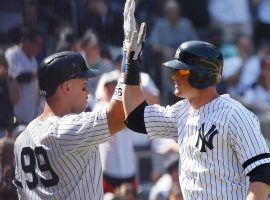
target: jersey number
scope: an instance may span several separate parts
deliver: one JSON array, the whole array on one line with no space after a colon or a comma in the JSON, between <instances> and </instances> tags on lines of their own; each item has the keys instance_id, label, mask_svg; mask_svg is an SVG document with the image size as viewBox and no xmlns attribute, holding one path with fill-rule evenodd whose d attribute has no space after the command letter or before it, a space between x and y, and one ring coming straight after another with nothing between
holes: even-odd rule
<instances>
[{"instance_id":1,"label":"jersey number","mask_svg":"<svg viewBox=\"0 0 270 200\"><path fill-rule=\"evenodd\" d=\"M38 167L41 172L45 172L48 171L51 175L51 179L48 179L40 178L40 180L44 187L49 187L57 185L59 181L59 177L57 175L53 170L49 162L49 160L46 152L44 148L42 147L37 147L33 150L29 147L24 147L21 152L21 162L22 170L26 173L31 173L32 175L32 181L25 180L29 189L33 189L37 186L38 182L38 178L36 172L35 173L36 163L36 159L37 161ZM26 163L26 161L26 157L30 158L28 163Z\"/></svg>"},{"instance_id":2,"label":"jersey number","mask_svg":"<svg viewBox=\"0 0 270 200\"><path fill-rule=\"evenodd\" d=\"M122 88L120 87L118 88L117 86L115 89L114 95L118 96L122 96Z\"/></svg>"}]
</instances>

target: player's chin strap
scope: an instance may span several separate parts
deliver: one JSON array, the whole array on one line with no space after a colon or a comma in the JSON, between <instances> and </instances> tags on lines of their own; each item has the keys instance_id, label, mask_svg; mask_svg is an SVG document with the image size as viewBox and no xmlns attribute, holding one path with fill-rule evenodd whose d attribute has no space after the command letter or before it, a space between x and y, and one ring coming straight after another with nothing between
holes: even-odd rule
<instances>
[{"instance_id":1,"label":"player's chin strap","mask_svg":"<svg viewBox=\"0 0 270 200\"><path fill-rule=\"evenodd\" d=\"M135 31L133 32L129 46L127 53L126 71L125 74L124 79L124 83L127 85L139 85L140 83L140 67L141 63L140 56L141 56L144 45L146 33L146 23L143 22L140 27L139 35L137 31Z\"/></svg>"}]
</instances>

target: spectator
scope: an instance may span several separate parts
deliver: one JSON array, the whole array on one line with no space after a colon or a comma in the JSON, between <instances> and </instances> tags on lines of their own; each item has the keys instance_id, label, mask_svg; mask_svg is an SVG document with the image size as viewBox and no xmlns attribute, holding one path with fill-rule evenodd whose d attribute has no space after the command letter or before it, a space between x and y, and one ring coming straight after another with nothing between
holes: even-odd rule
<instances>
[{"instance_id":1,"label":"spectator","mask_svg":"<svg viewBox=\"0 0 270 200\"><path fill-rule=\"evenodd\" d=\"M7 185L11 185L15 174L14 169L14 140L10 138L5 137L0 139L0 155L1 173L1 182Z\"/></svg>"},{"instance_id":2,"label":"spectator","mask_svg":"<svg viewBox=\"0 0 270 200\"><path fill-rule=\"evenodd\" d=\"M168 157L166 162L167 166L167 172L162 175L151 189L149 199L152 200L167 200L169 196L169 194L172 188L175 184L179 185L179 176L178 171L179 161L179 157L177 156L170 156L172 157Z\"/></svg>"},{"instance_id":3,"label":"spectator","mask_svg":"<svg viewBox=\"0 0 270 200\"><path fill-rule=\"evenodd\" d=\"M149 104L159 104L160 102L160 92L152 78L150 77L148 73L142 72L141 73L141 85L145 96L147 97ZM115 59L115 64L119 72L121 71L122 58L122 54Z\"/></svg>"},{"instance_id":4,"label":"spectator","mask_svg":"<svg viewBox=\"0 0 270 200\"><path fill-rule=\"evenodd\" d=\"M17 196L16 191L14 188L14 186L10 185L2 185L1 183L0 188L0 200L17 200Z\"/></svg>"},{"instance_id":5,"label":"spectator","mask_svg":"<svg viewBox=\"0 0 270 200\"><path fill-rule=\"evenodd\" d=\"M181 16L181 8L179 4L174 0L166 0L164 7L164 16L156 21L152 32L150 36L150 42L152 46L154 51L162 53L166 60L167 56L172 56L174 52L177 48L176 43L181 43L193 39L197 39L197 34L194 29L190 20Z\"/></svg>"},{"instance_id":6,"label":"spectator","mask_svg":"<svg viewBox=\"0 0 270 200\"><path fill-rule=\"evenodd\" d=\"M253 84L251 88L244 93L243 98L243 103L247 105L250 109L258 115L261 126L261 129L263 134L268 141L269 143L270 139L270 86L270 57L269 55L261 59L260 68L261 66L261 71L257 81Z\"/></svg>"},{"instance_id":7,"label":"spectator","mask_svg":"<svg viewBox=\"0 0 270 200\"><path fill-rule=\"evenodd\" d=\"M59 35L59 39L56 46L56 52L66 51L70 51L81 52L81 42L80 38L76 35L71 27L67 26L61 30Z\"/></svg>"},{"instance_id":8,"label":"spectator","mask_svg":"<svg viewBox=\"0 0 270 200\"><path fill-rule=\"evenodd\" d=\"M258 45L265 42L269 43L270 42L269 38L270 32L270 1L268 0L253 0L253 3L255 3L256 10L256 14L254 32L254 40L256 43Z\"/></svg>"},{"instance_id":9,"label":"spectator","mask_svg":"<svg viewBox=\"0 0 270 200\"><path fill-rule=\"evenodd\" d=\"M114 196L113 200L136 200L137 198L137 193L131 185L132 184L124 183L126 184L121 184L117 189L115 193L115 198Z\"/></svg>"},{"instance_id":10,"label":"spectator","mask_svg":"<svg viewBox=\"0 0 270 200\"><path fill-rule=\"evenodd\" d=\"M100 75L106 72L112 71L113 69L113 65L110 59L103 59L101 56L101 47L100 42L98 37L93 31L89 29L90 30L86 31L82 39L82 52L83 56L85 59L88 67L99 71ZM91 95L94 95L97 85L100 76L93 78L89 80L88 81L89 88L92 93Z\"/></svg>"},{"instance_id":11,"label":"spectator","mask_svg":"<svg viewBox=\"0 0 270 200\"><path fill-rule=\"evenodd\" d=\"M179 155L179 151L177 142L172 139L162 139L156 138L151 140L151 150L153 154L152 157L152 181L155 182L166 172L166 161L168 158L169 157L174 156L178 156Z\"/></svg>"},{"instance_id":12,"label":"spectator","mask_svg":"<svg viewBox=\"0 0 270 200\"><path fill-rule=\"evenodd\" d=\"M4 44L8 45L13 42L10 34L12 30L13 29L18 26L22 26L23 24L23 20L22 13L21 13L23 5L22 6L22 1L18 0L1 0L0 3L0 22L1 20L0 27L0 44Z\"/></svg>"},{"instance_id":13,"label":"spectator","mask_svg":"<svg viewBox=\"0 0 270 200\"><path fill-rule=\"evenodd\" d=\"M17 196L16 189L12 182L15 176L14 161L14 140L10 138L5 137L0 139L0 169L1 177L0 175L1 180L0 185L0 200L16 200Z\"/></svg>"},{"instance_id":14,"label":"spectator","mask_svg":"<svg viewBox=\"0 0 270 200\"><path fill-rule=\"evenodd\" d=\"M194 26L198 33L200 38L203 39L207 36L209 30L210 22L210 17L208 9L208 1L210 0L199 0L201 1L195 0L178 0L178 2L180 2L182 8L183 16L186 17L191 20Z\"/></svg>"},{"instance_id":15,"label":"spectator","mask_svg":"<svg viewBox=\"0 0 270 200\"><path fill-rule=\"evenodd\" d=\"M247 35L239 35L236 39L237 55L230 57L224 59L223 77L225 82L228 93L234 97L238 97L242 95L245 91L247 89L256 81L259 75L260 71L259 67L260 53L257 55L254 54L253 42L251 37ZM264 47L261 52L265 52L265 47Z\"/></svg>"},{"instance_id":16,"label":"spectator","mask_svg":"<svg viewBox=\"0 0 270 200\"><path fill-rule=\"evenodd\" d=\"M122 15L123 13L123 9L124 9L123 5L125 4L125 0L106 0L107 5L109 6L112 11L113 12L119 14L117 15Z\"/></svg>"},{"instance_id":17,"label":"spectator","mask_svg":"<svg viewBox=\"0 0 270 200\"><path fill-rule=\"evenodd\" d=\"M140 0L136 0L136 11L135 16L137 20L138 23L145 22L146 22L148 26L147 29L150 31L154 22L158 17L162 16L163 8L163 4L164 4L163 0L146 0L148 1Z\"/></svg>"},{"instance_id":18,"label":"spectator","mask_svg":"<svg viewBox=\"0 0 270 200\"><path fill-rule=\"evenodd\" d=\"M125 128L113 136L111 140L103 144L99 145L101 157L103 173L103 188L105 192L109 192L114 193L117 187L124 183L130 183L134 189L137 187L137 183L135 179L136 167L135 155L134 153L131 134L128 129ZM116 70L111 72L103 74L100 79L97 88L99 93L95 95L97 99L94 109L98 109L107 105L109 102L115 90L120 73Z\"/></svg>"},{"instance_id":19,"label":"spectator","mask_svg":"<svg viewBox=\"0 0 270 200\"><path fill-rule=\"evenodd\" d=\"M51 38L49 34L48 35L48 30L46 25L44 21L39 18L38 13L37 1L33 0L27 0L24 5L23 14L24 23L24 27L28 27L30 29L35 29L39 31L42 34L43 38L44 41L41 49L39 52L36 57L38 62L41 62L46 56L48 52L52 52L52 46L53 46Z\"/></svg>"},{"instance_id":20,"label":"spectator","mask_svg":"<svg viewBox=\"0 0 270 200\"><path fill-rule=\"evenodd\" d=\"M209 11L212 21L212 25L221 29L223 41L226 43L231 43L235 40L237 35L242 34L248 35L248 36L252 37L252 33L253 31L252 26L252 22L249 5L249 0L225 0L227 1L221 0L210 0L209 3L208 7Z\"/></svg>"},{"instance_id":21,"label":"spectator","mask_svg":"<svg viewBox=\"0 0 270 200\"><path fill-rule=\"evenodd\" d=\"M40 105L40 97L38 91L38 84L36 76L38 65L37 61L35 57L40 51L42 47L43 43L43 39L41 33L33 29L29 29L25 28L23 32L20 44L11 47L7 49L5 55L9 65L9 75L17 80L19 84L19 100L14 106L14 112L17 119L19 123L25 124L29 123L32 119L36 117L39 111Z\"/></svg>"},{"instance_id":22,"label":"spectator","mask_svg":"<svg viewBox=\"0 0 270 200\"><path fill-rule=\"evenodd\" d=\"M153 53L152 57L155 57L156 62L154 65L156 66L156 70L160 70L159 66L160 66L162 62L173 56L174 53L178 46L175 45L189 40L193 40L198 38L197 34L190 20L181 16L181 8L179 4L174 0L166 0L164 7L164 16L156 21L153 27L153 29L150 35L149 42L151 45ZM163 90L162 97L162 103L168 103L168 98L172 92L172 85L168 86L168 78L169 76L167 71L156 71L156 75L155 80L161 80L157 81L159 86Z\"/></svg>"},{"instance_id":23,"label":"spectator","mask_svg":"<svg viewBox=\"0 0 270 200\"><path fill-rule=\"evenodd\" d=\"M270 112L270 56L267 56L262 59L260 64L261 70L260 75L257 80L248 91L244 94L243 99L245 103L250 105L254 111L255 113L260 114L264 112Z\"/></svg>"},{"instance_id":24,"label":"spectator","mask_svg":"<svg viewBox=\"0 0 270 200\"><path fill-rule=\"evenodd\" d=\"M53 35L57 32L57 28L62 25L60 24L66 23L70 23L74 22L75 14L72 6L72 2L71 1L61 0L53 1L55 0L34 0L37 6L38 10L39 21L41 21L45 22L49 35Z\"/></svg>"},{"instance_id":25,"label":"spectator","mask_svg":"<svg viewBox=\"0 0 270 200\"><path fill-rule=\"evenodd\" d=\"M112 12L110 7L106 4L105 0L86 0L82 8L79 9L78 15L78 19L79 35L83 35L85 31L90 28L96 31L102 45L113 46L117 46L121 47L123 39L123 29L122 31L123 18L122 13L116 13Z\"/></svg>"},{"instance_id":26,"label":"spectator","mask_svg":"<svg viewBox=\"0 0 270 200\"><path fill-rule=\"evenodd\" d=\"M103 183L104 191L113 193L117 187L124 183L129 183L132 185L133 189L137 189L136 172L136 159L134 151L134 145L145 141L147 137L142 134L138 135L138 134L126 128L125 128L113 136L111 141L105 143L100 145L100 151L101 157L104 176ZM102 107L107 104L110 100L114 92L117 81L120 76L120 71L116 70L111 72L103 74L100 79L97 88L95 97L97 98L95 109ZM153 93L153 87L145 75L145 73L142 74L142 86L144 93L147 98L152 103L157 103L160 102L155 100L159 98L154 91ZM120 58L116 59L121 63Z\"/></svg>"},{"instance_id":27,"label":"spectator","mask_svg":"<svg viewBox=\"0 0 270 200\"><path fill-rule=\"evenodd\" d=\"M169 195L168 200L184 200L183 197L181 190L180 185L176 184L174 185L173 185L169 193Z\"/></svg>"},{"instance_id":28,"label":"spectator","mask_svg":"<svg viewBox=\"0 0 270 200\"><path fill-rule=\"evenodd\" d=\"M16 81L8 76L8 64L5 57L4 53L1 49L0 52L0 102L0 138L4 137L5 135L11 137L12 137L12 130L14 122L14 114L13 105L18 101L19 97L18 90L18 86Z\"/></svg>"},{"instance_id":29,"label":"spectator","mask_svg":"<svg viewBox=\"0 0 270 200\"><path fill-rule=\"evenodd\" d=\"M109 192L105 193L104 194L103 199L106 200L113 200L114 196L114 194Z\"/></svg>"}]
</instances>

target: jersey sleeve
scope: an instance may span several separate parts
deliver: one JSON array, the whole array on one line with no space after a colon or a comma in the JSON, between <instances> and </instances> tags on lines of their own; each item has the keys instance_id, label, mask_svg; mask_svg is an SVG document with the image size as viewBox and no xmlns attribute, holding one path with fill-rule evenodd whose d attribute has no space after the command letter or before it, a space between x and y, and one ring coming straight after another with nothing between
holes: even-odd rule
<instances>
[{"instance_id":1,"label":"jersey sleeve","mask_svg":"<svg viewBox=\"0 0 270 200\"><path fill-rule=\"evenodd\" d=\"M65 116L60 119L55 138L62 148L66 151L71 151L80 152L92 147L96 146L109 140L110 140L111 136L109 132L108 124L107 120L106 107L103 108L94 112L84 112L78 115L74 114Z\"/></svg>"},{"instance_id":2,"label":"jersey sleeve","mask_svg":"<svg viewBox=\"0 0 270 200\"><path fill-rule=\"evenodd\" d=\"M260 130L260 126L259 121L256 115L247 110L239 109L234 111L233 109L228 128L229 132L229 142L231 146L236 153L238 158L242 164L245 174L247 174L256 167L262 164L270 163L270 155L268 147L264 138Z\"/></svg>"},{"instance_id":3,"label":"jersey sleeve","mask_svg":"<svg viewBox=\"0 0 270 200\"><path fill-rule=\"evenodd\" d=\"M165 107L157 105L152 105L154 106L148 106L145 108L144 115L144 119L147 132L148 135L150 139L155 138L165 138L174 139L176 142L178 139L178 135L176 117L176 111L175 106L169 106Z\"/></svg>"}]
</instances>

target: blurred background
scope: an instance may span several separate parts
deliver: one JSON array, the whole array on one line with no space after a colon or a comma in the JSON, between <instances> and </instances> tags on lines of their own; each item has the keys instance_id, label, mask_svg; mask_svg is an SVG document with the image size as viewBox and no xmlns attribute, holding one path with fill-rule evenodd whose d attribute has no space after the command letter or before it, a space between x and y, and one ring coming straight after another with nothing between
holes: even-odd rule
<instances>
[{"instance_id":1,"label":"blurred background","mask_svg":"<svg viewBox=\"0 0 270 200\"><path fill-rule=\"evenodd\" d=\"M96 68L102 73L99 77L89 80L90 95L86 110L90 111L106 104L111 97L118 79L121 60L123 33L123 11L126 0L0 0L0 7L0 175L1 179L0 188L0 199L17 199L11 182L14 176L13 151L14 140L24 129L29 122L41 113L45 100L39 95L36 74L39 63L47 56L53 53L66 50L80 52L84 57L89 68ZM269 144L270 134L270 0L136 0L136 10L135 15L138 25L143 21L147 23L147 35L142 64L142 71L141 75L143 92L150 104L171 105L180 99L173 95L174 87L170 80L170 72L161 68L161 63L173 58L175 51L181 43L190 40L204 40L214 44L220 49L224 57L223 80L217 86L220 94L228 93L234 98L240 101L259 117L262 132ZM143 199L182 199L181 188L178 181L178 152L177 141L161 139L148 140L147 136L124 129L109 142L100 146L104 176L105 199L123 199L128 200Z\"/></svg>"}]
</instances>

